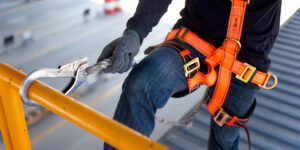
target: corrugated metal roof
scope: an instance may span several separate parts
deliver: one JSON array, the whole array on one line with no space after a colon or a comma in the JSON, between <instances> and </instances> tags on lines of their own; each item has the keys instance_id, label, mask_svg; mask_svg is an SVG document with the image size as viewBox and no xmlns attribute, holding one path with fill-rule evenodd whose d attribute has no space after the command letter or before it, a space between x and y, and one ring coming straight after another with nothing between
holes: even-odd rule
<instances>
[{"instance_id":1,"label":"corrugated metal roof","mask_svg":"<svg viewBox=\"0 0 300 150\"><path fill-rule=\"evenodd\" d=\"M273 90L260 90L257 96L257 106L253 115L247 125L250 131L253 149L276 149L285 150L300 149L300 64L300 8L282 27L270 55L272 62L270 71L277 75L278 79L278 84ZM209 127L210 115L206 109L202 109L202 111L197 114L192 128L188 129L184 127L173 127L164 137L160 139L160 142L168 146L173 150L186 150L207 149L207 144L209 133ZM247 139L245 133L241 131L240 145L240 149L247 149Z\"/></svg>"}]
</instances>

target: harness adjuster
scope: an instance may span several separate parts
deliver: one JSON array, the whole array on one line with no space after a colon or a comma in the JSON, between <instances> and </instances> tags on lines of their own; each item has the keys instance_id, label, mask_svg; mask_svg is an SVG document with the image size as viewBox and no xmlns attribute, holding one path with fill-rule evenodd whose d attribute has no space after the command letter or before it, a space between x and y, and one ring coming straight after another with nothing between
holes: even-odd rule
<instances>
[{"instance_id":1,"label":"harness adjuster","mask_svg":"<svg viewBox=\"0 0 300 150\"><path fill-rule=\"evenodd\" d=\"M238 48L237 53L239 53L240 49L241 51L242 46L240 42L240 41L237 40L232 38L226 38L224 41L224 42L228 40L234 41L239 47L239 50Z\"/></svg>"},{"instance_id":2,"label":"harness adjuster","mask_svg":"<svg viewBox=\"0 0 300 150\"><path fill-rule=\"evenodd\" d=\"M247 0L247 4L248 6L250 4L250 0ZM233 1L231 0L230 0L231 2ZM246 0L245 0L245 1L246 1Z\"/></svg>"},{"instance_id":3,"label":"harness adjuster","mask_svg":"<svg viewBox=\"0 0 300 150\"><path fill-rule=\"evenodd\" d=\"M185 36L189 31L189 29L188 28L180 27L174 38L175 39L183 43L185 43L185 41L183 39ZM183 29L185 29L184 33L180 36L182 37L178 37L178 36L182 30Z\"/></svg>"},{"instance_id":4,"label":"harness adjuster","mask_svg":"<svg viewBox=\"0 0 300 150\"><path fill-rule=\"evenodd\" d=\"M216 123L221 127L225 124L223 123L226 123L227 119L230 117L229 114L228 114L223 110L224 109L220 107L220 108L217 113L213 118Z\"/></svg>"},{"instance_id":5,"label":"harness adjuster","mask_svg":"<svg viewBox=\"0 0 300 150\"><path fill-rule=\"evenodd\" d=\"M245 83L248 83L254 74L256 70L256 68L246 63L243 63L247 66L246 67L242 73L241 75L236 75L236 78ZM250 71L250 72L246 78L245 76L248 71Z\"/></svg>"},{"instance_id":6,"label":"harness adjuster","mask_svg":"<svg viewBox=\"0 0 300 150\"><path fill-rule=\"evenodd\" d=\"M200 62L198 57L195 58L183 65L185 76L186 77L190 76L188 75L194 72L195 71L200 68ZM193 68L192 65L195 65Z\"/></svg>"},{"instance_id":7,"label":"harness adjuster","mask_svg":"<svg viewBox=\"0 0 300 150\"><path fill-rule=\"evenodd\" d=\"M267 72L267 77L265 81L264 80L264 84L260 85L257 85L260 87L266 89L270 89L274 88L277 84L278 81L277 80L276 74L275 76L274 74L269 72L268 74ZM273 77L274 80L272 85L271 86L267 86L268 81L269 83L270 77Z\"/></svg>"}]
</instances>

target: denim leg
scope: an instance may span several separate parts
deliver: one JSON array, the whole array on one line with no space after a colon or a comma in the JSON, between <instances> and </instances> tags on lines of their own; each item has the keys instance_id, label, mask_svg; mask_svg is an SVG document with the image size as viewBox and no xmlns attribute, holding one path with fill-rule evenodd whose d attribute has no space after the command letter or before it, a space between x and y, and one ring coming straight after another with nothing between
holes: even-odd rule
<instances>
[{"instance_id":1,"label":"denim leg","mask_svg":"<svg viewBox=\"0 0 300 150\"><path fill-rule=\"evenodd\" d=\"M155 115L157 108L163 107L174 93L185 90L187 88L187 84L182 67L183 66L183 62L177 51L169 47L161 47L141 61L138 65L134 67L125 81L122 88L122 92L114 117L114 119L143 134L149 137L154 128L155 122ZM222 107L228 114L237 116L240 118L245 118L253 102L258 89L251 88L233 77L231 83L226 99ZM238 149L239 137L240 128L232 127L225 125L223 127L219 127L214 121L211 121L210 130L210 134L208 146L208 150L234 150ZM202 62L205 57L199 53L188 45L182 44L189 48L193 56L198 56ZM104 149L108 150L115 149L106 144L105 143ZM213 94L214 86L209 88L211 93ZM206 70L206 67L201 65L201 71L202 69Z\"/></svg>"},{"instance_id":2,"label":"denim leg","mask_svg":"<svg viewBox=\"0 0 300 150\"><path fill-rule=\"evenodd\" d=\"M225 101L222 107L223 107L226 112L232 116L235 115L240 118L244 118L249 117L249 113L251 107L254 102L255 96L258 90L259 89L249 87L237 79L233 77L232 78L230 87ZM237 150L238 148L239 140L239 136L241 128L226 125L226 124L221 127L218 125L211 118L210 130L210 134L208 148L210 150ZM212 95L214 88L215 87L211 87L209 90Z\"/></svg>"},{"instance_id":3,"label":"denim leg","mask_svg":"<svg viewBox=\"0 0 300 150\"><path fill-rule=\"evenodd\" d=\"M182 67L183 65L183 60L179 55L177 51L169 47L160 47L154 52L149 55L145 58L136 66L133 69L128 76L123 84L122 89L122 93L114 115L114 119L139 132L149 137L154 128L155 124L155 115L157 108L163 107L167 102L170 97L176 92L185 90L187 88L187 84ZM106 144L105 144L104 150L114 149Z\"/></svg>"}]
</instances>

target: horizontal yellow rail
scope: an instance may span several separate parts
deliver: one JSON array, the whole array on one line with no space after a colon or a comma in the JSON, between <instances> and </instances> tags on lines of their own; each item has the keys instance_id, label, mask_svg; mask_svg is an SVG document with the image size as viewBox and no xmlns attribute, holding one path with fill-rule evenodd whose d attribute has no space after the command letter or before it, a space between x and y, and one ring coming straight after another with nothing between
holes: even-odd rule
<instances>
[{"instance_id":1,"label":"horizontal yellow rail","mask_svg":"<svg viewBox=\"0 0 300 150\"><path fill-rule=\"evenodd\" d=\"M62 93L40 82L36 81L31 84L31 85L28 91L29 98L35 101L51 111L66 119L80 127L118 149L125 150L125 149L136 150L164 150L168 149L168 148L127 127L116 121L100 113L86 105L83 104L70 97L66 96ZM11 85L17 92L22 82L26 75L19 71L4 63L0 63L0 82L6 83Z\"/></svg>"}]
</instances>

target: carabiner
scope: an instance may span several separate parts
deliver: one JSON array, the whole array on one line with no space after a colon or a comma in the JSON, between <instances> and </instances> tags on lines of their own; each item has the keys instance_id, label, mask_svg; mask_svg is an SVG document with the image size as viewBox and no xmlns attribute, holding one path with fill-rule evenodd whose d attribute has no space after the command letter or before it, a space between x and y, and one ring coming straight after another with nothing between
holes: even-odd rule
<instances>
[{"instance_id":1,"label":"carabiner","mask_svg":"<svg viewBox=\"0 0 300 150\"><path fill-rule=\"evenodd\" d=\"M71 94L86 80L87 74L85 70L88 66L88 57L85 57L81 59L65 65L61 66L57 68L48 68L40 69L29 74L23 81L20 87L19 91L21 99L23 102L25 104L33 106L39 106L37 103L29 99L27 93L28 93L28 89L33 81L39 78L47 78L68 77L72 77L71 82L67 85L63 91L64 95L69 95Z\"/></svg>"},{"instance_id":2,"label":"carabiner","mask_svg":"<svg viewBox=\"0 0 300 150\"><path fill-rule=\"evenodd\" d=\"M57 68L48 68L40 69L29 74L23 81L20 87L19 91L21 99L22 100L24 104L32 106L40 106L35 102L29 99L27 94L30 86L33 81L39 78L50 78L67 77L71 77L70 81L65 87L62 91L65 95L71 95L86 79L89 74L94 74L92 73L100 72L112 64L111 58L108 58L91 66L88 65L88 57L85 57L81 59L65 65L61 66ZM135 60L131 63L135 64Z\"/></svg>"}]
</instances>

